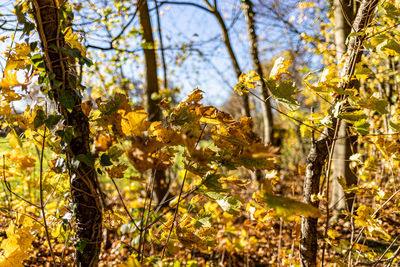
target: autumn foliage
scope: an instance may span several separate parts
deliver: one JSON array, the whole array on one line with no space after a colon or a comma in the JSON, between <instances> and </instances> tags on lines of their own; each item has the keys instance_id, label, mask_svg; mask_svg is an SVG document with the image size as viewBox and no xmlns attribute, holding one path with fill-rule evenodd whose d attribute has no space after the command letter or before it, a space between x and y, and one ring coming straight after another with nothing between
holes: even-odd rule
<instances>
[{"instance_id":1,"label":"autumn foliage","mask_svg":"<svg viewBox=\"0 0 400 267\"><path fill-rule=\"evenodd\" d=\"M117 74L130 59L140 63L140 58L129 54L129 39L144 33L135 29L112 40L108 50L118 53L119 58L108 59L109 54L86 47L85 36L74 23L74 14L98 9L93 4L80 1L51 1L57 20L57 46L47 44L56 40L44 40L45 29L39 15L45 9L36 1L16 1L13 12L17 29L11 36L0 36L2 51L0 123L2 136L0 140L0 174L1 178L0 209L0 266L72 266L82 261L79 257L94 241L86 240L80 232L86 227L101 231L101 250L90 266L204 266L208 265L235 266L314 266L305 260L305 226L310 220L316 227L315 261L320 265L354 266L359 265L388 266L398 264L400 247L398 225L400 200L398 195L400 110L399 101L400 42L399 33L400 5L395 1L362 1L361 6L378 4L364 14L357 15L353 26L363 25L348 35L348 49L341 60L337 60L332 42L335 21L331 7L317 1L295 1L299 21L282 21L289 27L301 27L311 13L323 17L311 32L295 31L305 53L319 64L299 67L293 50L277 54L261 76L253 70L237 75L237 82L232 88L237 95L249 97L253 118L227 112L232 107L207 105L206 88L196 88L177 102L176 88L162 88L151 96L162 113L161 119L154 119L139 90L131 88L133 82ZM348 158L342 159L357 178L357 183L347 184L346 177L333 177L334 148L340 138L352 138L354 150ZM137 8L141 1L129 10L125 1L112 1L112 7L101 9L97 23L108 26ZM273 144L264 142L261 136L263 124L259 105L270 100L274 119ZM85 197L93 197L100 220L85 225L84 217ZM331 186L334 181L339 183L349 207L335 211ZM317 163L320 172L314 194L306 194L308 178L314 175ZM159 185L169 188L162 199L156 193ZM346 136L337 135L342 122L347 124ZM151 44L143 43L140 49L157 51ZM50 55L58 54L61 63L52 61ZM79 179L91 192L83 192ZM23 103L21 112L15 109L16 103ZM259 92L263 82L268 92ZM55 71L62 67L63 78ZM358 49L351 59L351 48ZM88 123L82 129L78 122ZM315 163L323 153L322 161Z\"/></svg>"}]
</instances>

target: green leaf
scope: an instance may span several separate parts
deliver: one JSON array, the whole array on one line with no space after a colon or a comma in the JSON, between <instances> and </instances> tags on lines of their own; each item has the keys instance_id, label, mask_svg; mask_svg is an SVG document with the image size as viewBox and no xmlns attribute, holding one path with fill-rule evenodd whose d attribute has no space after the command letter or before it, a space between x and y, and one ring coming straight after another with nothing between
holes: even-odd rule
<instances>
[{"instance_id":1,"label":"green leaf","mask_svg":"<svg viewBox=\"0 0 400 267\"><path fill-rule=\"evenodd\" d=\"M61 91L61 93L58 100L62 105L63 106L70 111L72 110L72 109L75 105L75 101L73 97L70 92L66 91Z\"/></svg>"},{"instance_id":2,"label":"green leaf","mask_svg":"<svg viewBox=\"0 0 400 267\"><path fill-rule=\"evenodd\" d=\"M383 3L382 7L386 16L390 18L395 19L400 16L400 10L394 5L389 2L384 2L386 3Z\"/></svg>"},{"instance_id":3,"label":"green leaf","mask_svg":"<svg viewBox=\"0 0 400 267\"><path fill-rule=\"evenodd\" d=\"M93 65L93 61L88 58L84 56L81 56L79 60L79 62L81 65L85 65L85 64L89 67Z\"/></svg>"},{"instance_id":4,"label":"green leaf","mask_svg":"<svg viewBox=\"0 0 400 267\"><path fill-rule=\"evenodd\" d=\"M400 43L399 43L393 38L392 38L386 42L386 44L381 47L381 51L382 49L385 54L392 56L400 55Z\"/></svg>"},{"instance_id":5,"label":"green leaf","mask_svg":"<svg viewBox=\"0 0 400 267\"><path fill-rule=\"evenodd\" d=\"M84 163L88 166L94 166L96 157L96 155L89 153L85 154L87 155L83 154L79 154L78 156L76 156L77 161L78 159L79 161Z\"/></svg>"},{"instance_id":6,"label":"green leaf","mask_svg":"<svg viewBox=\"0 0 400 267\"><path fill-rule=\"evenodd\" d=\"M63 47L62 49L61 47L61 51L65 54L66 54L75 58L80 58L81 56L81 52L80 50L76 48L68 49Z\"/></svg>"},{"instance_id":7,"label":"green leaf","mask_svg":"<svg viewBox=\"0 0 400 267\"><path fill-rule=\"evenodd\" d=\"M211 227L212 226L211 221L212 223L212 215L210 214L206 214L204 215L203 215L195 222L194 227L198 229L199 228L207 227Z\"/></svg>"},{"instance_id":8,"label":"green leaf","mask_svg":"<svg viewBox=\"0 0 400 267\"><path fill-rule=\"evenodd\" d=\"M70 143L74 137L76 137L80 136L80 132L76 130L74 130L74 128L70 126L69 126L64 129L65 130L60 130L56 131L56 135L60 136L62 140L63 141L67 144L71 144Z\"/></svg>"},{"instance_id":9,"label":"green leaf","mask_svg":"<svg viewBox=\"0 0 400 267\"><path fill-rule=\"evenodd\" d=\"M209 190L202 190L200 189L199 191L209 198L213 200L218 200L223 199L226 195L221 193Z\"/></svg>"},{"instance_id":10,"label":"green leaf","mask_svg":"<svg viewBox=\"0 0 400 267\"><path fill-rule=\"evenodd\" d=\"M52 114L51 116L50 114L44 122L49 129L50 129L54 128L61 119L63 117L60 115Z\"/></svg>"},{"instance_id":11,"label":"green leaf","mask_svg":"<svg viewBox=\"0 0 400 267\"><path fill-rule=\"evenodd\" d=\"M240 197L236 196L230 196L223 199L217 200L216 201L223 210L231 214L232 214L236 215L240 213L240 207L242 206L243 202L243 201Z\"/></svg>"},{"instance_id":12,"label":"green leaf","mask_svg":"<svg viewBox=\"0 0 400 267\"><path fill-rule=\"evenodd\" d=\"M317 217L321 216L319 209L309 204L304 203L296 200L284 197L271 195L272 194L264 194L263 199L268 208L274 209L278 215L283 217L287 219L291 219L295 216L301 216L317 218Z\"/></svg>"},{"instance_id":13,"label":"green leaf","mask_svg":"<svg viewBox=\"0 0 400 267\"><path fill-rule=\"evenodd\" d=\"M397 122L390 121L389 125L391 126L389 127L395 131L399 131L400 129L400 123L395 123Z\"/></svg>"},{"instance_id":14,"label":"green leaf","mask_svg":"<svg viewBox=\"0 0 400 267\"><path fill-rule=\"evenodd\" d=\"M110 166L114 164L111 161L110 156L104 153L103 153L100 158L100 164L103 166Z\"/></svg>"},{"instance_id":15,"label":"green leaf","mask_svg":"<svg viewBox=\"0 0 400 267\"><path fill-rule=\"evenodd\" d=\"M362 119L360 120L355 122L354 125L355 128L357 132L361 135L365 135L369 133L369 127L370 125L368 121L365 120L367 119Z\"/></svg>"},{"instance_id":16,"label":"green leaf","mask_svg":"<svg viewBox=\"0 0 400 267\"><path fill-rule=\"evenodd\" d=\"M220 175L213 174L211 173L207 173L204 180L203 185L205 185L208 189L212 189L214 191L225 191L223 190L222 189L222 185L220 181L218 180L220 177Z\"/></svg>"},{"instance_id":17,"label":"green leaf","mask_svg":"<svg viewBox=\"0 0 400 267\"><path fill-rule=\"evenodd\" d=\"M366 119L367 117L367 115L365 115L363 110L355 110L357 111L347 112L343 112L338 115L339 118L352 122L354 122L362 119Z\"/></svg>"},{"instance_id":18,"label":"green leaf","mask_svg":"<svg viewBox=\"0 0 400 267\"><path fill-rule=\"evenodd\" d=\"M78 242L76 242L75 241L74 246L78 252L83 253L84 248L85 249L87 242L87 240L82 240Z\"/></svg>"},{"instance_id":19,"label":"green leaf","mask_svg":"<svg viewBox=\"0 0 400 267\"><path fill-rule=\"evenodd\" d=\"M296 88L294 83L290 81L284 81L277 85L275 79L271 78L266 80L269 89L272 95L280 102L286 107L290 110L296 110L299 106L298 101L292 96L298 92L297 88Z\"/></svg>"},{"instance_id":20,"label":"green leaf","mask_svg":"<svg viewBox=\"0 0 400 267\"><path fill-rule=\"evenodd\" d=\"M31 61L34 66L40 71L45 71L45 67L43 59L41 55L41 54L37 53L39 54L36 54L31 57Z\"/></svg>"},{"instance_id":21,"label":"green leaf","mask_svg":"<svg viewBox=\"0 0 400 267\"><path fill-rule=\"evenodd\" d=\"M388 113L389 102L385 99L379 99L373 95L365 99L360 99L356 100L356 102L360 107L365 108L376 111L383 115Z\"/></svg>"},{"instance_id":22,"label":"green leaf","mask_svg":"<svg viewBox=\"0 0 400 267\"><path fill-rule=\"evenodd\" d=\"M36 115L34 119L34 128L36 129L45 123L46 116L43 110L42 109L38 109L36 113Z\"/></svg>"}]
</instances>

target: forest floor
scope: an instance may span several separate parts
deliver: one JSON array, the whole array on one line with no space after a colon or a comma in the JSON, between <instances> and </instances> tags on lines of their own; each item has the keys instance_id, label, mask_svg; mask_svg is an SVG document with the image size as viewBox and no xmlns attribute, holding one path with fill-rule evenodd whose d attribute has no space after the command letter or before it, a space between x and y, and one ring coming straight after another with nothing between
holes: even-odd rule
<instances>
[{"instance_id":1,"label":"forest floor","mask_svg":"<svg viewBox=\"0 0 400 267\"><path fill-rule=\"evenodd\" d=\"M204 249L193 247L180 247L176 254L167 255L164 260L171 266L298 266L299 260L300 217L292 221L277 220L270 223L271 227L264 227L247 216L242 215L232 220L233 224L228 227L233 230L227 231L227 225L216 225L217 235L215 246ZM342 255L348 255L360 266L374 265L365 256L365 250L370 250L372 256L377 257L381 255L394 252L399 246L371 238L363 236L353 248L352 253L349 255L348 250L350 240L356 239L361 227L355 227L349 219L343 216L333 225L326 226L326 217L320 217L319 222L319 260L321 260L323 248L325 247L324 260L324 266L328 266L335 262L346 262ZM129 255L134 252L128 244L130 244L117 228L108 230L108 238L100 257L100 266L118 266L128 259ZM302 178L294 171L281 171L281 181L276 186L276 193L300 200L302 189ZM29 259L23 262L24 266L51 266L52 259L46 241L43 237L38 237L33 242L34 249L30 254ZM379 212L379 216L387 233L394 237L400 236L400 217L398 213L392 211L397 209L389 204ZM52 239L53 250L57 260L63 262L63 266L72 266L73 246L66 246L57 239ZM161 255L162 246L150 242L146 247L146 253L153 255ZM10 220L4 213L0 213L0 233L3 237ZM243 244L242 249L227 251L228 244L236 242L243 242L243 235L248 242ZM119 202L115 201L116 210L123 208ZM362 199L364 205L373 205L366 199ZM320 207L325 215L325 207L323 202ZM386 262L375 266L388 266ZM334 238L322 238L327 234ZM242 234L242 239L236 240ZM356 251L363 251L362 255ZM124 266L133 266L128 264Z\"/></svg>"}]
</instances>

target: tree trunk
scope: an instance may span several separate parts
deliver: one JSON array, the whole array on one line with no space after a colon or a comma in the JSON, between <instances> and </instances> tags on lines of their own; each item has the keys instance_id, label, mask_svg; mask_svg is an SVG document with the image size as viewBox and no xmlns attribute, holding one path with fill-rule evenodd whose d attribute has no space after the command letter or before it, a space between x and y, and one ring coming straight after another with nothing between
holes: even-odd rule
<instances>
[{"instance_id":1,"label":"tree trunk","mask_svg":"<svg viewBox=\"0 0 400 267\"><path fill-rule=\"evenodd\" d=\"M230 39L229 35L228 30L222 17L216 6L211 6L209 5L210 10L214 15L218 22L221 28L223 37L223 41L225 45L230 58L238 80L242 72L238 62L237 58L233 50ZM244 94L243 96L242 94L242 102L243 106L242 113L243 116L251 117L250 107L249 102L249 98L248 94ZM208 1L205 2L208 4Z\"/></svg>"},{"instance_id":2,"label":"tree trunk","mask_svg":"<svg viewBox=\"0 0 400 267\"><path fill-rule=\"evenodd\" d=\"M155 45L152 32L152 28L147 1L137 1L139 12L139 18L143 33L142 37L144 42L143 48L146 68L146 81L145 104L149 117L149 121L160 121L162 117L162 113L160 107L158 106L159 100L155 100L152 96L159 93L158 79L157 74L157 67L155 49ZM165 171L155 171L154 175L154 189L159 203L165 198L168 193L169 187Z\"/></svg>"},{"instance_id":3,"label":"tree trunk","mask_svg":"<svg viewBox=\"0 0 400 267\"><path fill-rule=\"evenodd\" d=\"M68 166L70 174L70 182L72 202L75 206L75 215L76 223L75 236L77 249L75 255L75 264L78 266L97 266L102 240L102 205L99 190L99 184L94 166L89 166L82 162L80 162L78 167L71 165L71 161L76 159L77 155L89 155L91 143L88 117L82 112L81 105L82 101L76 92L78 82L76 72L71 63L76 61L63 52L66 49L70 49L65 42L59 15L59 8L54 0L33 0L34 15L38 32L39 32L42 50L44 57L47 75L55 77L50 80L52 90L50 92L54 98L59 111L65 118L64 127L72 127L76 133L67 147L67 152ZM65 98L75 103L72 108L67 109L63 104Z\"/></svg>"},{"instance_id":4,"label":"tree trunk","mask_svg":"<svg viewBox=\"0 0 400 267\"><path fill-rule=\"evenodd\" d=\"M344 177L347 186L351 186L357 183L357 178L350 168L349 163L350 165L349 157L355 152L357 136L349 136L349 127L345 121L342 121L339 128L338 137L334 149L332 169L333 173L331 208L333 208L333 221L336 221L342 210L347 209L351 211L354 199L354 194L345 194L343 189L338 180L339 177ZM353 23L354 17L356 13L357 6L354 0L334 0L335 35L336 51L336 58L339 63L346 51L346 40L351 31L351 25L348 23Z\"/></svg>"},{"instance_id":5,"label":"tree trunk","mask_svg":"<svg viewBox=\"0 0 400 267\"><path fill-rule=\"evenodd\" d=\"M374 12L379 0L363 0L360 5L357 15L353 24L352 30L355 34L350 37L346 55L345 63L341 73L342 80L338 86L343 90L351 87L350 81L354 73L354 67L360 58L362 43L365 37L365 29L374 17ZM325 165L327 156L333 140L336 138L334 131L325 129L324 132L316 142L313 141L311 149L307 157L306 173L304 185L303 197L303 201L318 208L319 202L313 199L313 195L317 196L319 192L319 187L322 171ZM317 218L302 218L300 246L300 254L301 266L317 266L317 261L318 243ZM341 102L346 100L346 96L340 95L335 98L333 106ZM340 120L332 118L333 126L329 129L335 129Z\"/></svg>"},{"instance_id":6,"label":"tree trunk","mask_svg":"<svg viewBox=\"0 0 400 267\"><path fill-rule=\"evenodd\" d=\"M161 54L161 58L163 69L163 81L164 89L168 89L167 69L167 67L165 57L163 41L161 26L160 16L159 11L159 7L157 1L158 0L154 0L157 18L157 23L158 33L160 45Z\"/></svg>"},{"instance_id":7,"label":"tree trunk","mask_svg":"<svg viewBox=\"0 0 400 267\"><path fill-rule=\"evenodd\" d=\"M264 101L263 106L264 133L264 142L268 144L273 142L273 117L269 95L267 85L262 77L264 77L262 67L259 59L257 33L256 35L255 22L253 8L253 3L249 0L242 0L242 8L244 12L246 19L247 29L249 37L250 43L250 52L252 59L253 65L257 74L261 77L261 85L262 93Z\"/></svg>"}]
</instances>

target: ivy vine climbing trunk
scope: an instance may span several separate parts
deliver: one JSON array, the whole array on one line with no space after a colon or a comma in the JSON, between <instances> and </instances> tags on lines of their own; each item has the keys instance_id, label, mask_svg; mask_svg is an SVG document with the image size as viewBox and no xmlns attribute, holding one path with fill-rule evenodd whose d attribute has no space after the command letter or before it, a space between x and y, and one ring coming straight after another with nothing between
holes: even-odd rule
<instances>
[{"instance_id":1,"label":"ivy vine climbing trunk","mask_svg":"<svg viewBox=\"0 0 400 267\"><path fill-rule=\"evenodd\" d=\"M345 121L341 121L338 132L338 140L337 140L334 148L332 168L332 193L331 206L333 209L333 222L340 214L341 210L347 209L351 211L354 199L354 194L346 194L338 181L339 176L345 179L347 186L351 186L357 183L357 177L350 168L350 161L349 159L356 149L356 144L357 136L350 135L349 126ZM346 40L351 31L351 23L353 23L357 8L356 0L334 0L334 7L335 31L336 58L339 63L346 52Z\"/></svg>"},{"instance_id":2,"label":"ivy vine climbing trunk","mask_svg":"<svg viewBox=\"0 0 400 267\"><path fill-rule=\"evenodd\" d=\"M324 168L329 151L334 140L337 136L336 126L340 124L340 120L332 116L332 127L324 130L324 132L318 140L312 142L311 149L307 157L306 170L303 193L303 201L318 208L319 202L315 196L318 196L321 176ZM362 44L365 37L365 31L375 14L375 8L380 0L362 0L352 27L352 35L349 39L345 62L341 74L342 81L337 85L344 90L350 88L355 66L360 57L361 53ZM301 228L300 251L301 266L317 266L318 239L317 218L303 218ZM339 112L345 110L348 105L345 95L338 95L335 100L332 106L338 108Z\"/></svg>"},{"instance_id":3,"label":"ivy vine climbing trunk","mask_svg":"<svg viewBox=\"0 0 400 267\"><path fill-rule=\"evenodd\" d=\"M39 34L46 71L50 81L51 88L49 96L55 100L59 113L64 117L64 129L73 129L74 133L70 142L66 141L67 145L66 152L70 177L70 188L72 200L75 208L75 220L76 224L75 233L76 245L75 262L76 266L97 266L102 240L102 205L99 190L99 184L94 166L77 161L80 157L90 156L90 149L91 143L88 117L84 114L81 108L82 100L77 92L78 84L77 75L73 66L75 59L67 55L71 49L66 43L64 36L65 30L73 30L64 26L72 23L67 21L61 22L61 12L68 12L64 9L65 1L61 8L58 1L52 0L33 0L33 13ZM79 164L71 164L71 162L79 162Z\"/></svg>"},{"instance_id":4,"label":"ivy vine climbing trunk","mask_svg":"<svg viewBox=\"0 0 400 267\"><path fill-rule=\"evenodd\" d=\"M255 27L255 21L254 17L253 4L251 0L242 0L242 8L244 12L246 19L247 28L250 44L250 52L254 68L257 74L261 77L264 77L262 67L259 59L258 48L258 40ZM264 136L264 142L268 144L269 143L273 143L273 116L270 102L269 97L268 89L266 83L263 78L261 78L261 88L264 102L263 105Z\"/></svg>"},{"instance_id":5,"label":"ivy vine climbing trunk","mask_svg":"<svg viewBox=\"0 0 400 267\"><path fill-rule=\"evenodd\" d=\"M154 50L155 45L153 36L150 16L147 1L136 1L139 9L139 19L142 30L143 31L142 36L144 42L143 47L146 68L145 73L146 80L145 99L145 104L149 117L149 121L160 121L162 117L162 113L161 109L158 105L159 101L153 97L159 93L159 89L157 71L157 67L155 49ZM162 170L156 170L154 173L154 189L159 203L168 196L169 184L167 181L166 171Z\"/></svg>"}]
</instances>

